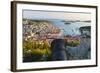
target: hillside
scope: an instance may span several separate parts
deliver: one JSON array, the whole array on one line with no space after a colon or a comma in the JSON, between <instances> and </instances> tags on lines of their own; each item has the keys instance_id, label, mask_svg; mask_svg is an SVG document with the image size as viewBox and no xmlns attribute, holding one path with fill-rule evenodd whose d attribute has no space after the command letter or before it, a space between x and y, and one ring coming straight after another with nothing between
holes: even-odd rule
<instances>
[{"instance_id":1,"label":"hillside","mask_svg":"<svg viewBox=\"0 0 100 73\"><path fill-rule=\"evenodd\" d=\"M32 37L36 39L37 38L41 38L39 39L46 37L48 37L48 34L57 34L60 32L60 29L55 26L50 22L45 20L32 20L24 19L23 22L23 34L24 38ZM49 35L49 36L50 36L51 35Z\"/></svg>"}]
</instances>

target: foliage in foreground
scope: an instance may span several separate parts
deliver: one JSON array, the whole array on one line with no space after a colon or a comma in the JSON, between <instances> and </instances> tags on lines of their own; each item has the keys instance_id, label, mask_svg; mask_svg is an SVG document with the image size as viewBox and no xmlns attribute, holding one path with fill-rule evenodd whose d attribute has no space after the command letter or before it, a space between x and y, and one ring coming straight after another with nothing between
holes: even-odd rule
<instances>
[{"instance_id":1,"label":"foliage in foreground","mask_svg":"<svg viewBox=\"0 0 100 73\"><path fill-rule=\"evenodd\" d=\"M23 44L23 57L32 56L44 56L44 55L48 57L51 55L50 46L48 42L49 41L44 40L46 41L41 40L43 41L39 40L30 41L32 40L30 40L26 40L28 41L24 41ZM36 59L37 59L37 58L36 57Z\"/></svg>"},{"instance_id":2,"label":"foliage in foreground","mask_svg":"<svg viewBox=\"0 0 100 73\"><path fill-rule=\"evenodd\" d=\"M28 39L27 41L23 41L23 58L26 58L26 60L30 58L31 59L33 60L31 61L47 61L51 59L51 52L52 54L50 47L51 49L51 47L47 40L32 40ZM79 45L80 43L80 41L78 40L71 40L71 41L67 43L67 46L75 47Z\"/></svg>"}]
</instances>

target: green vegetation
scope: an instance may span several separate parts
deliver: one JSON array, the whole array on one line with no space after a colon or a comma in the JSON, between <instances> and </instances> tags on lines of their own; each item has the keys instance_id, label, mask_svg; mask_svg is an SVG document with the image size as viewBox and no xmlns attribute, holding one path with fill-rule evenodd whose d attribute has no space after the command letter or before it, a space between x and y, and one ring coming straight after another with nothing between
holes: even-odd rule
<instances>
[{"instance_id":1,"label":"green vegetation","mask_svg":"<svg viewBox=\"0 0 100 73\"><path fill-rule=\"evenodd\" d=\"M80 41L78 40L73 40L67 43L69 44L66 45L73 47L75 47L79 45L80 43Z\"/></svg>"},{"instance_id":2,"label":"green vegetation","mask_svg":"<svg viewBox=\"0 0 100 73\"><path fill-rule=\"evenodd\" d=\"M40 56L45 55L49 57L51 55L50 46L48 42L49 41L44 40L46 41L41 40L43 41L39 40L35 40L33 41L31 40L26 40L28 41L24 41L23 44L23 56L25 57L30 56L34 56L32 55L36 56Z\"/></svg>"}]
</instances>

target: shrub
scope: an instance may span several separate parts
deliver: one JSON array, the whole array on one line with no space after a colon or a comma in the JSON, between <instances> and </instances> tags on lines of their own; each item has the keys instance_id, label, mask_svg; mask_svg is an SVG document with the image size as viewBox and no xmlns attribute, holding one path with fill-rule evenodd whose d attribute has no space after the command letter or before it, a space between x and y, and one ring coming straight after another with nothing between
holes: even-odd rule
<instances>
[{"instance_id":1,"label":"shrub","mask_svg":"<svg viewBox=\"0 0 100 73\"><path fill-rule=\"evenodd\" d=\"M67 46L75 47L79 45L80 43L80 41L78 40L73 40L69 42L68 41Z\"/></svg>"},{"instance_id":2,"label":"shrub","mask_svg":"<svg viewBox=\"0 0 100 73\"><path fill-rule=\"evenodd\" d=\"M50 46L48 42L49 41L43 41L37 40L39 41L33 40L34 41L30 40L26 40L28 41L24 41L23 44L23 56L25 57L26 56L35 55L39 56L37 55L45 55L50 56L51 54Z\"/></svg>"}]
</instances>

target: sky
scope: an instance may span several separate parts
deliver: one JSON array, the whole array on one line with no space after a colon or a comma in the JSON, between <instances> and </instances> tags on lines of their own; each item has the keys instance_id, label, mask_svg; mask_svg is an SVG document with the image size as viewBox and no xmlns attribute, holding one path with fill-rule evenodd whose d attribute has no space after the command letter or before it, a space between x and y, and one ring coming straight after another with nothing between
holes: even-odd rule
<instances>
[{"instance_id":1,"label":"sky","mask_svg":"<svg viewBox=\"0 0 100 73\"><path fill-rule=\"evenodd\" d=\"M23 10L23 18L32 19L55 19L68 20L74 20L72 21L78 20L83 21L87 20L91 20L91 14L89 13L84 13L80 12L82 13L70 12L56 12L52 11L54 12L50 11L36 11L32 10L34 11L30 10Z\"/></svg>"}]
</instances>

